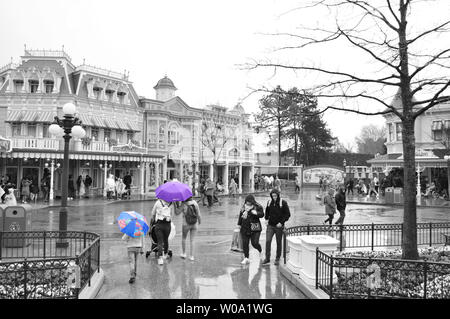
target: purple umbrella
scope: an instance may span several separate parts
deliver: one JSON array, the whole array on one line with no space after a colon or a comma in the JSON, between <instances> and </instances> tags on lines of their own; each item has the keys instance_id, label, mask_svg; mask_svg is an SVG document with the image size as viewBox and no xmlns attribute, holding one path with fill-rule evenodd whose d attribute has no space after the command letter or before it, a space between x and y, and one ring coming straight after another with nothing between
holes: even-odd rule
<instances>
[{"instance_id":1,"label":"purple umbrella","mask_svg":"<svg viewBox=\"0 0 450 319\"><path fill-rule=\"evenodd\" d=\"M193 196L191 190L187 184L184 184L177 181L171 181L173 182L168 182L158 187L155 191L156 197L164 200L168 202L183 201Z\"/></svg>"}]
</instances>

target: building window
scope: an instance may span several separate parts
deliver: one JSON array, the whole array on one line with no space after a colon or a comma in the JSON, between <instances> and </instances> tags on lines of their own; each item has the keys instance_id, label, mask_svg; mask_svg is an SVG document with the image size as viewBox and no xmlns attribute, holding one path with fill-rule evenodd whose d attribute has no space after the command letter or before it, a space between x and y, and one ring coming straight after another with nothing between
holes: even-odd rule
<instances>
[{"instance_id":1,"label":"building window","mask_svg":"<svg viewBox=\"0 0 450 319\"><path fill-rule=\"evenodd\" d=\"M433 140L438 141L442 141L442 130L434 130L433 133Z\"/></svg>"},{"instance_id":2,"label":"building window","mask_svg":"<svg viewBox=\"0 0 450 319\"><path fill-rule=\"evenodd\" d=\"M94 141L98 141L99 131L99 129L97 128L92 128L91 131L91 137Z\"/></svg>"},{"instance_id":3,"label":"building window","mask_svg":"<svg viewBox=\"0 0 450 319\"><path fill-rule=\"evenodd\" d=\"M45 93L49 94L53 93L54 83L53 81L44 81L45 89Z\"/></svg>"},{"instance_id":4,"label":"building window","mask_svg":"<svg viewBox=\"0 0 450 319\"><path fill-rule=\"evenodd\" d=\"M176 124L172 124L169 128L168 133L168 144L173 145L177 145L179 142L179 136L178 127Z\"/></svg>"},{"instance_id":5,"label":"building window","mask_svg":"<svg viewBox=\"0 0 450 319\"><path fill-rule=\"evenodd\" d=\"M123 139L123 131L121 130L117 130L116 135L116 137L118 144L122 144L124 142Z\"/></svg>"},{"instance_id":6,"label":"building window","mask_svg":"<svg viewBox=\"0 0 450 319\"><path fill-rule=\"evenodd\" d=\"M125 97L126 93L124 92L117 92L117 96L120 104L123 104L124 102Z\"/></svg>"},{"instance_id":7,"label":"building window","mask_svg":"<svg viewBox=\"0 0 450 319\"><path fill-rule=\"evenodd\" d=\"M43 138L48 138L50 137L49 130L49 126L51 125L47 124L43 124Z\"/></svg>"},{"instance_id":8,"label":"building window","mask_svg":"<svg viewBox=\"0 0 450 319\"><path fill-rule=\"evenodd\" d=\"M21 93L23 89L24 83L22 80L15 80L14 83L14 92L17 93Z\"/></svg>"},{"instance_id":9,"label":"building window","mask_svg":"<svg viewBox=\"0 0 450 319\"><path fill-rule=\"evenodd\" d=\"M158 142L158 130L157 121L153 120L149 120L147 123L149 124L147 125L148 131L148 141L149 147L152 143L155 146Z\"/></svg>"},{"instance_id":10,"label":"building window","mask_svg":"<svg viewBox=\"0 0 450 319\"><path fill-rule=\"evenodd\" d=\"M32 137L36 137L36 124L28 124L28 136Z\"/></svg>"},{"instance_id":11,"label":"building window","mask_svg":"<svg viewBox=\"0 0 450 319\"><path fill-rule=\"evenodd\" d=\"M29 82L30 88L30 93L37 93L37 92L39 85L39 81L34 80L30 80Z\"/></svg>"},{"instance_id":12,"label":"building window","mask_svg":"<svg viewBox=\"0 0 450 319\"><path fill-rule=\"evenodd\" d=\"M95 98L95 99L99 100L101 96L101 92L102 88L98 87L94 87L93 90Z\"/></svg>"},{"instance_id":13,"label":"building window","mask_svg":"<svg viewBox=\"0 0 450 319\"><path fill-rule=\"evenodd\" d=\"M398 141L402 141L402 124L400 123L396 123L396 140Z\"/></svg>"},{"instance_id":14,"label":"building window","mask_svg":"<svg viewBox=\"0 0 450 319\"><path fill-rule=\"evenodd\" d=\"M388 124L388 128L389 140L390 142L394 141L394 137L393 124L389 123L391 124Z\"/></svg>"},{"instance_id":15,"label":"building window","mask_svg":"<svg viewBox=\"0 0 450 319\"><path fill-rule=\"evenodd\" d=\"M111 137L111 130L109 129L104 129L104 138L105 142L109 141Z\"/></svg>"},{"instance_id":16,"label":"building window","mask_svg":"<svg viewBox=\"0 0 450 319\"><path fill-rule=\"evenodd\" d=\"M165 122L160 122L159 125L159 144L161 145L165 144L166 140L165 138L166 124Z\"/></svg>"},{"instance_id":17,"label":"building window","mask_svg":"<svg viewBox=\"0 0 450 319\"><path fill-rule=\"evenodd\" d=\"M105 90L105 93L107 97L108 102L113 102L113 97L114 91L112 90Z\"/></svg>"},{"instance_id":18,"label":"building window","mask_svg":"<svg viewBox=\"0 0 450 319\"><path fill-rule=\"evenodd\" d=\"M12 134L13 138L15 136L20 136L21 134L21 124L17 123L13 123L15 124L12 124Z\"/></svg>"},{"instance_id":19,"label":"building window","mask_svg":"<svg viewBox=\"0 0 450 319\"><path fill-rule=\"evenodd\" d=\"M134 140L134 132L132 131L127 131L127 141L129 142L133 140Z\"/></svg>"}]
</instances>

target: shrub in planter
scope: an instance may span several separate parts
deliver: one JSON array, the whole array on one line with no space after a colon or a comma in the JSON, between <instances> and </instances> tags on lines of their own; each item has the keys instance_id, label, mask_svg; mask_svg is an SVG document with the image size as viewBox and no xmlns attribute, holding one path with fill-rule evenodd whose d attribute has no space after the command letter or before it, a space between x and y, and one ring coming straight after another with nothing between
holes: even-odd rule
<instances>
[{"instance_id":1,"label":"shrub in planter","mask_svg":"<svg viewBox=\"0 0 450 319\"><path fill-rule=\"evenodd\" d=\"M91 144L92 138L90 137L86 137L88 136L81 138L82 145L85 146L89 146Z\"/></svg>"},{"instance_id":2,"label":"shrub in planter","mask_svg":"<svg viewBox=\"0 0 450 319\"><path fill-rule=\"evenodd\" d=\"M118 144L117 140L116 139L112 139L112 138L108 140L108 143L110 147L115 146L119 145Z\"/></svg>"}]
</instances>

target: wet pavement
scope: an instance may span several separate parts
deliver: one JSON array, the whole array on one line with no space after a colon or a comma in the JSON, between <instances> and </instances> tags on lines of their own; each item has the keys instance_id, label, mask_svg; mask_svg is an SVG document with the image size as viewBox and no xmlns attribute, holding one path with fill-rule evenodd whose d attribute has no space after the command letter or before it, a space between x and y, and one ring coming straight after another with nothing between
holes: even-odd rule
<instances>
[{"instance_id":1,"label":"wet pavement","mask_svg":"<svg viewBox=\"0 0 450 319\"><path fill-rule=\"evenodd\" d=\"M179 257L181 250L181 216L175 216L173 221L178 233L169 245L174 255L164 266L159 266L153 254L146 260L145 255L139 256L137 280L132 286L128 282L128 264L125 245L120 240L121 234L115 221L120 212L126 210L134 210L149 216L154 201L123 201L106 203L102 200L82 200L78 206L73 201L68 214L68 230L97 232L101 237L101 266L106 276L104 284L97 298L195 298L274 298L305 298L302 293L282 276L275 265L260 266L259 261L262 257L254 248L250 248L250 265L241 266L241 255L230 251L233 230L236 225L239 208L243 203L244 197L231 198L221 197L222 204L211 208L200 206L202 214L202 223L199 227L195 244L195 261L185 260ZM299 194L291 193L284 196L290 205L292 217L285 225L288 227L304 224L321 224L325 218L324 208L316 198L316 191L305 189ZM403 208L399 206L348 204L345 223L398 223L402 221ZM57 230L59 217L58 208L49 207L31 210L32 230ZM450 222L450 208L418 208L418 222ZM269 197L267 193L255 195L256 200L265 206ZM263 231L259 240L265 251L265 226L263 222ZM272 244L272 256L275 255L276 244L274 238Z\"/></svg>"}]
</instances>

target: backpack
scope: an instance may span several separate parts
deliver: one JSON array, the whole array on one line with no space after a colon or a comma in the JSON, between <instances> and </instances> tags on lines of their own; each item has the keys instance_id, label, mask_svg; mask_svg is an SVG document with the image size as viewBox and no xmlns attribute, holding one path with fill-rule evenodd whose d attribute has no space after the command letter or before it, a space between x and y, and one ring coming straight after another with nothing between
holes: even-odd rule
<instances>
[{"instance_id":1,"label":"backpack","mask_svg":"<svg viewBox=\"0 0 450 319\"><path fill-rule=\"evenodd\" d=\"M192 225L196 223L197 223L198 218L198 214L196 209L194 205L187 205L187 210L185 216L187 224Z\"/></svg>"}]
</instances>

